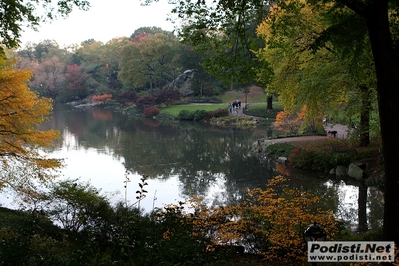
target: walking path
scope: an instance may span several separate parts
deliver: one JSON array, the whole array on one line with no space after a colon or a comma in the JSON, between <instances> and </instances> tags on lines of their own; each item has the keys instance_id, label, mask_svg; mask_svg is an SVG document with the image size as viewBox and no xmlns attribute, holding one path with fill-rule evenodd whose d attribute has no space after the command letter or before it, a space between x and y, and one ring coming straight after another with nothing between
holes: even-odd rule
<instances>
[{"instance_id":1,"label":"walking path","mask_svg":"<svg viewBox=\"0 0 399 266\"><path fill-rule=\"evenodd\" d=\"M288 142L303 141L307 141L323 139L327 137L335 137L331 135L327 135L325 136L304 136L285 138L266 140L267 142L271 142L275 143L280 142ZM326 132L331 131L335 131L337 132L335 136L337 138L342 139L346 139L347 137L348 127L344 125L338 124L329 124L325 126L324 127L324 128ZM233 113L230 113L231 116L250 117L260 120L264 118L250 116L243 113L243 108L239 109L233 109Z\"/></svg>"}]
</instances>

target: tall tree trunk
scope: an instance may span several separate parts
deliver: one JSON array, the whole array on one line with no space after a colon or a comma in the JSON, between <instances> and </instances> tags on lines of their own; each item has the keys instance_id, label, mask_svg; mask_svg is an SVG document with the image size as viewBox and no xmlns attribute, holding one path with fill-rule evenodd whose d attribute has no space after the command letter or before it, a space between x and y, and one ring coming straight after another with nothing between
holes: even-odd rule
<instances>
[{"instance_id":1,"label":"tall tree trunk","mask_svg":"<svg viewBox=\"0 0 399 266\"><path fill-rule=\"evenodd\" d=\"M365 147L369 146L370 142L370 118L371 102L369 90L367 86L363 85L361 86L360 87L361 108L360 119L360 145L361 147Z\"/></svg>"},{"instance_id":2,"label":"tall tree trunk","mask_svg":"<svg viewBox=\"0 0 399 266\"><path fill-rule=\"evenodd\" d=\"M269 110L273 109L272 102L273 99L273 95L271 95L267 97L267 109Z\"/></svg>"},{"instance_id":3,"label":"tall tree trunk","mask_svg":"<svg viewBox=\"0 0 399 266\"><path fill-rule=\"evenodd\" d=\"M399 126L396 125L399 121L399 68L396 61L397 56L395 55L391 36L389 28L388 15L388 0L375 0L367 6L364 15L366 21L375 65L377 80L377 88L379 112L385 169L384 213L384 219L383 228L384 240L395 241L398 245L399 241L399 165L398 161L399 157Z\"/></svg>"}]
</instances>

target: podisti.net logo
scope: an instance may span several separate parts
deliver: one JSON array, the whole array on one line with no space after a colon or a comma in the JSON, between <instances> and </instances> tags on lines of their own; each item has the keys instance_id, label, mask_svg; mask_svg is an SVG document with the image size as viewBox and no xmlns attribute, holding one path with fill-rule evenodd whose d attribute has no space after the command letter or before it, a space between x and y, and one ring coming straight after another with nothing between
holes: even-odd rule
<instances>
[{"instance_id":1,"label":"podisti.net logo","mask_svg":"<svg viewBox=\"0 0 399 266\"><path fill-rule=\"evenodd\" d=\"M308 261L311 262L394 262L394 242L380 241L355 241L357 242L347 241L336 242L332 241L325 241L321 242L308 242Z\"/></svg>"}]
</instances>

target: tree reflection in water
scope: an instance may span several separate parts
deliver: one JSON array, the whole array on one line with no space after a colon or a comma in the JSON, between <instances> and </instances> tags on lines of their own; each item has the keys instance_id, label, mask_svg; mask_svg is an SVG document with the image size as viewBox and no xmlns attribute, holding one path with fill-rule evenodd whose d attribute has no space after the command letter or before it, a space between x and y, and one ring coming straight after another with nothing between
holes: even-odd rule
<instances>
[{"instance_id":1,"label":"tree reflection in water","mask_svg":"<svg viewBox=\"0 0 399 266\"><path fill-rule=\"evenodd\" d=\"M321 198L320 207L331 209L340 217L359 223L359 229L370 227L376 228L380 225L382 215L381 196L378 190L359 187L358 193L353 192L354 186L347 186L342 181L330 180L328 176L316 173L289 170L274 163L249 154L253 143L260 137L272 134L268 128L252 130L222 129L191 122L162 122L157 120L135 119L109 109L88 108L78 109L64 105L55 105L53 119L41 127L57 129L64 134L56 149L65 150L72 149L76 152L86 153L88 149L93 149L113 161L119 160L123 172L128 170L138 177L148 176L148 191L156 191L158 199L164 193L178 193L171 197L178 200L195 196L204 196L211 205L233 204L241 199L250 188L265 188L268 179L279 174L285 174L290 180L290 186L304 190L310 190ZM122 188L122 182L113 186L101 188L106 190ZM91 181L112 177L99 175L90 177ZM360 217L353 217L353 210ZM348 198L348 192L352 192L353 196ZM148 205L150 209L153 204L153 200ZM118 176L113 178L124 179ZM135 195L131 194L133 201ZM166 204L172 202L161 202Z\"/></svg>"}]
</instances>

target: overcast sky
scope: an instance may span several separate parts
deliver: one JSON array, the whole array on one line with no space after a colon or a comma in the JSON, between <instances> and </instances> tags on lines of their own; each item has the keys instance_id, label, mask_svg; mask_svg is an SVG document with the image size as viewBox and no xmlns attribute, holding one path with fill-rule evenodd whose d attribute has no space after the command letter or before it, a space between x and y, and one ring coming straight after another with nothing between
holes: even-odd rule
<instances>
[{"instance_id":1,"label":"overcast sky","mask_svg":"<svg viewBox=\"0 0 399 266\"><path fill-rule=\"evenodd\" d=\"M166 0L151 4L151 6L140 6L141 1L137 0L89 0L91 7L89 11L81 11L77 9L72 12L67 19L59 18L51 23L43 24L39 27L37 32L27 29L22 34L22 47L28 42L38 43L46 39L55 40L61 46L72 44L79 44L83 41L91 39L105 43L116 37L128 37L137 29L141 27L152 26L156 26L169 31L173 31L173 24L166 20L173 6L166 3Z\"/></svg>"}]
</instances>

